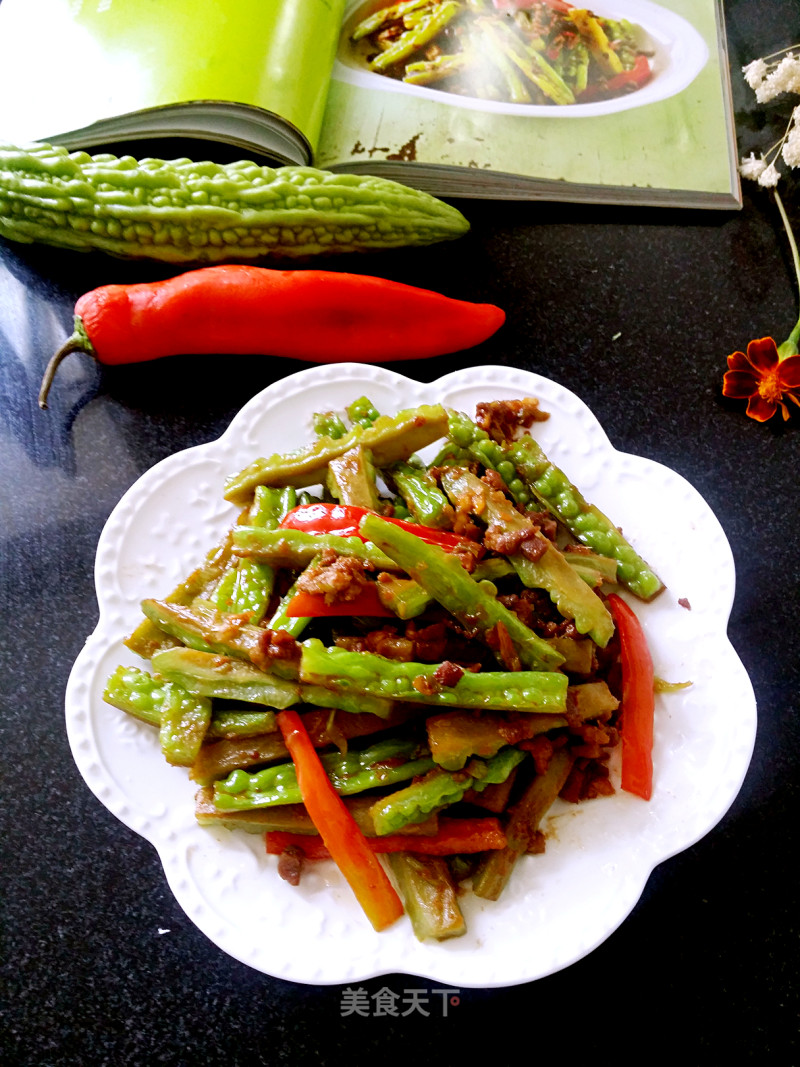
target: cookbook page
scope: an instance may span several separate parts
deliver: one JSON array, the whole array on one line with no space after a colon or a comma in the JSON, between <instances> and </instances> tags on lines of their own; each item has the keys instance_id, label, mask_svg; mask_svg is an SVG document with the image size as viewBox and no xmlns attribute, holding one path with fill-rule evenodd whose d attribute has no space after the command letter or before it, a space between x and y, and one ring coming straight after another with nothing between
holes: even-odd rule
<instances>
[{"instance_id":1,"label":"cookbook page","mask_svg":"<svg viewBox=\"0 0 800 1067\"><path fill-rule=\"evenodd\" d=\"M626 69L621 75L604 68L602 50L594 47L591 22L566 3L475 0L461 5L425 1L397 6L407 8L404 27L394 18L379 15L386 3L350 0L341 33L318 160L320 166L346 170L386 168L403 180L440 193L466 190L465 195L532 195L526 179L535 179L555 198L689 203L718 200L720 206L738 207L740 197L732 129L729 79L717 0L600 0L592 9ZM404 57L397 41L402 32L420 44ZM437 33L421 32L427 12L443 23ZM463 168L457 186L442 167Z\"/></svg>"}]
</instances>

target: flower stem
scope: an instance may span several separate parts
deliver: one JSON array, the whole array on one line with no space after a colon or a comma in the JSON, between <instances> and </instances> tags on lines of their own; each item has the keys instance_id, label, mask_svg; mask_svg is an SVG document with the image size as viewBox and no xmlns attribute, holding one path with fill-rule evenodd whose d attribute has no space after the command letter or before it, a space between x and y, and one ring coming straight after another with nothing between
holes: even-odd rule
<instances>
[{"instance_id":1,"label":"flower stem","mask_svg":"<svg viewBox=\"0 0 800 1067\"><path fill-rule=\"evenodd\" d=\"M764 56L765 57L761 57L766 61L774 60L776 57L781 56L788 52L792 51L793 49L797 48L797 45L791 45L782 49Z\"/></svg>"},{"instance_id":2,"label":"flower stem","mask_svg":"<svg viewBox=\"0 0 800 1067\"><path fill-rule=\"evenodd\" d=\"M800 292L800 256L791 225L781 198L776 188L774 195L785 230L791 251L797 284ZM798 354L798 341L800 341L800 317L786 341L778 347L779 359L783 359L789 356Z\"/></svg>"}]
</instances>

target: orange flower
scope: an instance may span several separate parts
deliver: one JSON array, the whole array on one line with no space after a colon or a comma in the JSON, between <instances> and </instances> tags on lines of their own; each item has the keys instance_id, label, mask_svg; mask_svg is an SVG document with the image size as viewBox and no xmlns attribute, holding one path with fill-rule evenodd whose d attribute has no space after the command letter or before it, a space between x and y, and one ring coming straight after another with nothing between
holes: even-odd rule
<instances>
[{"instance_id":1,"label":"orange flower","mask_svg":"<svg viewBox=\"0 0 800 1067\"><path fill-rule=\"evenodd\" d=\"M759 422L766 422L780 409L784 420L789 419L788 401L800 407L800 317L786 340L778 346L772 336L750 341L746 354L737 350L728 356L722 391L724 396L747 401L746 415ZM790 247L797 286L800 291L800 253L787 212L777 188L781 175L776 165L779 155L789 168L800 168L800 105L794 111L782 138L758 160L752 152L748 158L742 160L739 170L742 177L756 180L761 186L771 189ZM756 93L758 101L763 103L785 91L800 92L800 83L796 84L800 61L789 48L769 56L760 58L743 68L745 80Z\"/></svg>"},{"instance_id":2,"label":"orange flower","mask_svg":"<svg viewBox=\"0 0 800 1067\"><path fill-rule=\"evenodd\" d=\"M723 396L748 400L746 414L760 422L768 421L780 407L784 421L790 416L784 397L800 407L800 355L794 354L782 358L775 341L770 336L748 343L747 354L737 351L727 357L728 370L723 377Z\"/></svg>"}]
</instances>

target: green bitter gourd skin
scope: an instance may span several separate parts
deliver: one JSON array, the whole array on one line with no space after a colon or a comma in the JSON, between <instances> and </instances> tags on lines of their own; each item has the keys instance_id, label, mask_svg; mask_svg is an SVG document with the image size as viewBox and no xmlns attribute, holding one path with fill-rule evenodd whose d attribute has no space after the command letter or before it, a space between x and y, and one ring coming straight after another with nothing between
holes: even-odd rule
<instances>
[{"instance_id":1,"label":"green bitter gourd skin","mask_svg":"<svg viewBox=\"0 0 800 1067\"><path fill-rule=\"evenodd\" d=\"M269 167L245 160L227 164L179 159L165 160L68 151L62 147L40 143L18 146L0 141L0 236L25 243L38 242L80 251L100 250L117 256L152 259L175 264L205 264L266 258L291 259L320 255L427 244L460 237L470 225L457 209L424 192L375 176L337 174L308 167Z\"/></svg>"},{"instance_id":2,"label":"green bitter gourd skin","mask_svg":"<svg viewBox=\"0 0 800 1067\"><path fill-rule=\"evenodd\" d=\"M434 706L507 711L528 711L558 714L566 710L568 683L566 675L557 671L490 671L474 673L466 670L454 685L434 689L416 688L414 681L420 679L431 682L439 664L391 660L376 653L353 651L336 646L327 646L319 639L311 638L302 643L300 678L306 685L319 686L332 693L368 696Z\"/></svg>"},{"instance_id":3,"label":"green bitter gourd skin","mask_svg":"<svg viewBox=\"0 0 800 1067\"><path fill-rule=\"evenodd\" d=\"M225 487L225 500L242 505L249 503L257 485L292 486L300 489L325 483L330 462L358 446L368 450L374 466L383 467L406 460L416 452L435 442L446 434L448 427L448 413L441 404L433 404L404 409L393 416L379 416L368 426L357 424L340 437L319 436L310 446L287 453L258 458L228 480Z\"/></svg>"},{"instance_id":4,"label":"green bitter gourd skin","mask_svg":"<svg viewBox=\"0 0 800 1067\"><path fill-rule=\"evenodd\" d=\"M425 774L435 768L429 753L414 742L393 738L386 738L361 751L351 750L345 753L325 753L320 760L339 795L350 795L379 787L391 785ZM240 768L214 784L214 805L217 811L248 810L259 807L302 802L294 764L289 762L270 766L260 771L249 773Z\"/></svg>"},{"instance_id":5,"label":"green bitter gourd skin","mask_svg":"<svg viewBox=\"0 0 800 1067\"><path fill-rule=\"evenodd\" d=\"M119 666L107 681L103 699L135 717L159 727L161 748L166 760L173 765L190 766L196 758L212 720L212 702L205 697L190 693L178 685L158 680L139 668Z\"/></svg>"}]
</instances>

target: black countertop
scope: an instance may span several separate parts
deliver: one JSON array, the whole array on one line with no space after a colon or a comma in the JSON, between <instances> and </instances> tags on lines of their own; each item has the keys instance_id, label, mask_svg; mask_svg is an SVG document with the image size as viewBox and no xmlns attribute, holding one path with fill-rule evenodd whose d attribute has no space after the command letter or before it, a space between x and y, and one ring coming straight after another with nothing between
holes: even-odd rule
<instances>
[{"instance_id":1,"label":"black countertop","mask_svg":"<svg viewBox=\"0 0 800 1067\"><path fill-rule=\"evenodd\" d=\"M280 1064L366 1062L390 1046L418 1043L448 1064L477 1054L509 1062L508 1044L569 1062L652 1054L659 1047L689 1063L797 1063L797 884L792 857L797 846L800 572L797 529L800 414L759 425L720 395L726 354L767 333L783 341L795 323L799 300L775 205L763 191L748 186L743 212L677 211L477 202L459 204L473 223L470 235L456 243L335 264L504 306L507 326L477 350L393 369L427 382L460 367L494 364L535 370L574 391L591 406L616 448L660 461L692 482L718 516L734 551L738 584L728 632L756 688L759 721L755 752L740 794L719 824L703 840L656 868L631 916L591 955L549 978L505 989L465 989L445 1014L437 983L396 973L360 983L370 996L385 987L401 997L424 989L429 1013L348 1015L342 987L297 985L268 977L224 954L191 924L172 897L154 848L116 820L90 792L73 763L65 730L62 696L71 666L97 619L92 566L99 533L119 497L151 465L177 450L218 438L242 404L266 385L302 367L293 361L183 357L104 371L75 356L63 367L46 414L35 405L43 363L68 330L76 296L100 284L168 275L163 268L0 242L0 548L3 792L3 1048L8 1065ZM730 0L725 4L738 120L744 134L757 122L737 70L750 59L800 40L800 12L794 0ZM787 191L791 211L797 216L797 196Z\"/></svg>"}]
</instances>

